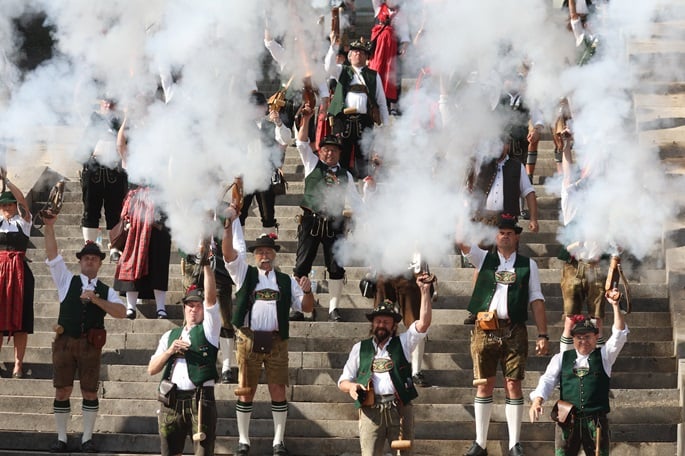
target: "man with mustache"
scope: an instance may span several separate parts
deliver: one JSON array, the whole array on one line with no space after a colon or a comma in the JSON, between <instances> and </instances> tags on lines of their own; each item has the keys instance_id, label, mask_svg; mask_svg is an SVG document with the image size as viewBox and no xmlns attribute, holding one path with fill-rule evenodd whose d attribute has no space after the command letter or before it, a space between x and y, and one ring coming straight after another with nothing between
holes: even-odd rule
<instances>
[{"instance_id":1,"label":"man with mustache","mask_svg":"<svg viewBox=\"0 0 685 456\"><path fill-rule=\"evenodd\" d=\"M508 456L522 456L524 452L520 444L520 435L524 404L522 387L528 355L528 334L526 325L530 311L534 316L538 332L535 346L537 355L546 355L549 349L544 297L541 290L538 267L534 260L517 253L521 230L514 215L505 213L500 216L496 238L496 250L487 252L477 246L458 242L458 246L469 261L477 268L478 272L468 310L473 315L482 315L487 318L478 318L471 335L471 351L474 373L474 385L477 389L474 405L474 415L476 426L476 439L464 456L487 456L487 437L493 406L493 398L497 369L501 367L505 383L505 412L509 436Z\"/></svg>"},{"instance_id":2,"label":"man with mustache","mask_svg":"<svg viewBox=\"0 0 685 456\"><path fill-rule=\"evenodd\" d=\"M358 342L353 346L338 383L339 390L349 394L355 402L356 407L360 409L359 418L361 456L379 456L384 454L385 440L389 443L400 438L411 442L414 432L412 402L418 395L412 379L411 353L421 340L425 337L432 320L431 285L426 273L417 277L417 283L421 291L421 305L418 319L404 332L397 337L398 324L402 319L393 302L386 300L365 316L372 322L371 338ZM401 454L411 454L409 449Z\"/></svg>"},{"instance_id":3,"label":"man with mustache","mask_svg":"<svg viewBox=\"0 0 685 456\"><path fill-rule=\"evenodd\" d=\"M288 357L289 315L291 308L295 311L312 312L314 300L309 279L306 275L296 279L275 269L276 254L281 248L274 241L275 235L261 235L247 250L254 253L256 266L249 266L244 255L238 252L245 252L243 233L236 209L233 204L226 210L226 219L222 245L222 251L227 270L236 287L235 311L231 322L236 328L236 356L242 376L246 379L240 386L250 388L249 394L239 396L236 406L236 410L239 439L236 455L248 455L250 450L249 427L253 406L253 401L263 366L266 373L274 424L273 456L285 456L289 454L284 444L284 437L287 414L286 387L288 383Z\"/></svg>"}]
</instances>

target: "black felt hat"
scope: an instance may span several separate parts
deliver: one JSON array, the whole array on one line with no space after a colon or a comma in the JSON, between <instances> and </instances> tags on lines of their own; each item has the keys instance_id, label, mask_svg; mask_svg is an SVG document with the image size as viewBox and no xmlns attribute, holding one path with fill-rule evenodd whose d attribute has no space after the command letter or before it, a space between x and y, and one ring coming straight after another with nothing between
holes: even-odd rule
<instances>
[{"instance_id":1,"label":"black felt hat","mask_svg":"<svg viewBox=\"0 0 685 456\"><path fill-rule=\"evenodd\" d=\"M514 230L516 234L520 234L524 229L517 224L517 217L511 214L507 213L503 213L499 215L498 228L503 229L510 229Z\"/></svg>"},{"instance_id":2,"label":"black felt hat","mask_svg":"<svg viewBox=\"0 0 685 456\"><path fill-rule=\"evenodd\" d=\"M80 260L83 255L95 255L99 256L102 261L107 255L101 251L98 244L91 241L87 241L81 251L76 253L76 257Z\"/></svg>"},{"instance_id":3,"label":"black felt hat","mask_svg":"<svg viewBox=\"0 0 685 456\"><path fill-rule=\"evenodd\" d=\"M578 334L591 333L598 334L599 330L590 318L580 316L580 318L574 318L574 325L571 330L571 335L574 336Z\"/></svg>"},{"instance_id":4,"label":"black felt hat","mask_svg":"<svg viewBox=\"0 0 685 456\"><path fill-rule=\"evenodd\" d=\"M340 140L337 136L331 135L327 135L322 138L322 139L319 144L319 148L321 148L325 146L335 146L341 149L342 148L342 144Z\"/></svg>"},{"instance_id":5,"label":"black felt hat","mask_svg":"<svg viewBox=\"0 0 685 456\"><path fill-rule=\"evenodd\" d=\"M277 252L280 250L280 245L275 244L275 239L277 238L275 234L261 234L248 248L248 252L254 252L258 248L263 247L267 247L273 249Z\"/></svg>"},{"instance_id":6,"label":"black felt hat","mask_svg":"<svg viewBox=\"0 0 685 456\"><path fill-rule=\"evenodd\" d=\"M372 321L377 316L389 316L393 318L396 323L402 320L402 316L397 310L395 303L391 301L386 299L382 303L375 307L371 313L366 314L367 320Z\"/></svg>"}]
</instances>

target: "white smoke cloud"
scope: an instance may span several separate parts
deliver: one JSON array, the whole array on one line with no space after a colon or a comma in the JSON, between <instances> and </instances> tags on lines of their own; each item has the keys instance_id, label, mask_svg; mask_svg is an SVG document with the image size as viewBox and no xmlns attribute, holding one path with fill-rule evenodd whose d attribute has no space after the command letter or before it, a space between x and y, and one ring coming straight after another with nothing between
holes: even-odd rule
<instances>
[{"instance_id":1,"label":"white smoke cloud","mask_svg":"<svg viewBox=\"0 0 685 456\"><path fill-rule=\"evenodd\" d=\"M420 91L406 89L401 105L405 115L365 138L368 149L379 153L385 161L378 175L379 187L340 253L345 261L357 260L392 273L404 269L417 249L433 264L443 264L452 247L456 226L463 240L478 241L492 234L477 230L469 221L468 200L463 183L472 160L497 156L497 147L484 147L482 140L496 137L501 125L490 113L504 78L516 71L524 58L532 64L527 81L528 99L542 109L548 121L552 121L559 96L570 96L574 108L577 158L581 165L591 165L595 176L577 231L562 236L592 238L607 246L618 244L640 257L649 254L674 208L655 149L638 145L632 120L631 92L639 86L640 67L625 57L626 41L648 36L657 17L667 17L673 1L640 2L612 1L592 28L600 38L600 53L588 66L575 67L576 49L562 13L539 0L504 2L490 0L475 2L404 2L413 33L423 26L425 33L403 62L404 77L412 77L423 67L430 67L432 75ZM13 146L15 161L30 163L36 159L33 142L43 127L61 124L73 129L83 128L99 96L106 93L117 98L129 120L129 172L133 181L149 183L158 190L158 202L168 215L175 243L189 251L208 227L203 221L225 183L242 174L249 190L268 184L270 152L249 148L256 135L248 95L262 75L264 24L285 46L283 78L299 82L306 73L316 81L324 80L321 62L330 28L329 6L326 0L303 2L264 0L244 2L173 0L92 2L88 1L6 0L0 22L3 85L11 95L0 113L0 136ZM31 10L43 10L54 29L58 55L20 81L11 63L18 47L10 18ZM168 105L154 96L160 74L180 74ZM437 101L442 85L449 96L450 122L442 129ZM75 147L54 159L80 160ZM659 69L673 79L683 75L676 67ZM653 224L643 223L646 212Z\"/></svg>"}]
</instances>

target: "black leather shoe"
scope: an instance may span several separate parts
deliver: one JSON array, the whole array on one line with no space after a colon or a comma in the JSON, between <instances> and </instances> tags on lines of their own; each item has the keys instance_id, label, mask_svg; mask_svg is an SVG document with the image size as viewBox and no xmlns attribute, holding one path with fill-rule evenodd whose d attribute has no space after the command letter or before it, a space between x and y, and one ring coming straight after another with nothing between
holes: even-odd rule
<instances>
[{"instance_id":1,"label":"black leather shoe","mask_svg":"<svg viewBox=\"0 0 685 456\"><path fill-rule=\"evenodd\" d=\"M422 372L419 372L411 378L415 386L420 387L429 387L430 385L426 380Z\"/></svg>"},{"instance_id":2,"label":"black leather shoe","mask_svg":"<svg viewBox=\"0 0 685 456\"><path fill-rule=\"evenodd\" d=\"M50 448L50 452L53 453L66 453L69 451L68 448L67 443L60 440L57 440L51 444Z\"/></svg>"},{"instance_id":3,"label":"black leather shoe","mask_svg":"<svg viewBox=\"0 0 685 456\"><path fill-rule=\"evenodd\" d=\"M238 444L235 455L238 456L248 456L249 454L250 449L250 445L242 443L238 443Z\"/></svg>"},{"instance_id":4,"label":"black leather shoe","mask_svg":"<svg viewBox=\"0 0 685 456\"><path fill-rule=\"evenodd\" d=\"M338 322L342 321L342 318L340 314L338 309L336 308L329 312L329 317L328 319L329 321Z\"/></svg>"},{"instance_id":5,"label":"black leather shoe","mask_svg":"<svg viewBox=\"0 0 685 456\"><path fill-rule=\"evenodd\" d=\"M471 447L468 451L468 452L463 455L465 456L487 456L488 454L487 450L481 447L474 441Z\"/></svg>"},{"instance_id":6,"label":"black leather shoe","mask_svg":"<svg viewBox=\"0 0 685 456\"><path fill-rule=\"evenodd\" d=\"M221 376L221 383L224 384L229 384L234 383L233 376L231 371L230 369L228 370L222 371Z\"/></svg>"},{"instance_id":7,"label":"black leather shoe","mask_svg":"<svg viewBox=\"0 0 685 456\"><path fill-rule=\"evenodd\" d=\"M96 453L98 452L97 448L92 440L88 440L88 441L82 443L81 446L81 452L86 453Z\"/></svg>"},{"instance_id":8,"label":"black leather shoe","mask_svg":"<svg viewBox=\"0 0 685 456\"><path fill-rule=\"evenodd\" d=\"M470 312L465 320L464 318L463 324L466 325L474 325L476 321L476 315L471 313Z\"/></svg>"},{"instance_id":9,"label":"black leather shoe","mask_svg":"<svg viewBox=\"0 0 685 456\"><path fill-rule=\"evenodd\" d=\"M136 311L134 310L128 309L126 313L126 318L131 320L135 320L136 318Z\"/></svg>"},{"instance_id":10,"label":"black leather shoe","mask_svg":"<svg viewBox=\"0 0 685 456\"><path fill-rule=\"evenodd\" d=\"M273 456L289 456L289 453L283 443L276 444L278 445L273 446Z\"/></svg>"},{"instance_id":11,"label":"black leather shoe","mask_svg":"<svg viewBox=\"0 0 685 456\"><path fill-rule=\"evenodd\" d=\"M511 456L523 456L524 454L522 449L520 443L516 443L509 451L508 455Z\"/></svg>"},{"instance_id":12,"label":"black leather shoe","mask_svg":"<svg viewBox=\"0 0 685 456\"><path fill-rule=\"evenodd\" d=\"M290 322L291 321L304 321L305 319L304 315L302 312L296 311L292 311L289 317Z\"/></svg>"},{"instance_id":13,"label":"black leather shoe","mask_svg":"<svg viewBox=\"0 0 685 456\"><path fill-rule=\"evenodd\" d=\"M524 210L521 211L521 218L523 218L525 220L530 220L530 215L529 211L524 209Z\"/></svg>"}]
</instances>

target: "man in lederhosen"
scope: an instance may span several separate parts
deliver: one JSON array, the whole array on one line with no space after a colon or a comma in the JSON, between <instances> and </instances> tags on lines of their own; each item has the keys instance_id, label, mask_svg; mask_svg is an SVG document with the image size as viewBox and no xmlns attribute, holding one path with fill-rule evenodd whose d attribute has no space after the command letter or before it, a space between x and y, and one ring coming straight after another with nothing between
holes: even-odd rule
<instances>
[{"instance_id":1,"label":"man in lederhosen","mask_svg":"<svg viewBox=\"0 0 685 456\"><path fill-rule=\"evenodd\" d=\"M184 311L184 326L167 331L161 337L156 351L149 361L148 374L155 375L163 370L162 379L171 381L175 386L175 392L169 399L169 404L162 407L159 416L159 432L161 440L161 455L166 456L182 454L186 439L189 434L198 435L199 439L194 439L194 455L199 456L210 456L214 454L217 414L214 392L214 386L218 377L216 367L221 321L214 274L210 265L203 265L203 289L193 287L187 291L182 300ZM203 439L199 434L204 434Z\"/></svg>"},{"instance_id":2,"label":"man in lederhosen","mask_svg":"<svg viewBox=\"0 0 685 456\"><path fill-rule=\"evenodd\" d=\"M338 307L343 285L345 270L334 257L333 247L336 242L344 237L347 220L344 214L348 208L353 210L361 205L361 198L355 187L352 176L339 162L341 151L341 144L336 136L326 136L319 145L318 157L313 152L308 139L308 120L314 112L307 106L303 110L303 127L298 131L297 146L304 167L305 179L304 193L301 205L303 211L298 228L298 240L294 275L298 278L306 277L310 272L320 244L323 246L325 263L329 276L328 285L330 298L329 305L329 321L342 321Z\"/></svg>"},{"instance_id":3,"label":"man in lederhosen","mask_svg":"<svg viewBox=\"0 0 685 456\"><path fill-rule=\"evenodd\" d=\"M424 340L432 320L431 291L431 283L427 278L428 274L422 274L415 279L420 290L421 302L418 318L401 335L397 335L398 322L403 318L392 301L385 300L366 316L372 324L371 331L372 337L356 343L350 353L342 374L338 381L338 389L350 395L359 409L359 421L360 443L362 456L380 456L384 454L385 443L400 439L412 441L414 433L414 421L411 401L419 396L412 379L411 353L420 341ZM411 454L411 450L404 450L403 455Z\"/></svg>"},{"instance_id":4,"label":"man in lederhosen","mask_svg":"<svg viewBox=\"0 0 685 456\"><path fill-rule=\"evenodd\" d=\"M116 101L111 98L103 98L100 102L100 110L93 113L88 127L81 143L83 148L88 148L89 158L83 165L81 176L83 207L82 226L84 241L96 241L99 233L99 223L103 206L105 215L106 229L110 230L119 222L124 199L128 190L128 176L121 163L122 158L117 145L117 136L123 125L116 112ZM110 252L110 260L116 262L122 253L113 248ZM102 239L108 238L103 234Z\"/></svg>"},{"instance_id":5,"label":"man in lederhosen","mask_svg":"<svg viewBox=\"0 0 685 456\"><path fill-rule=\"evenodd\" d=\"M377 73L366 66L370 50L370 42L361 39L351 42L348 57L350 65L336 64L332 63L338 50L334 39L325 58L325 68L331 76L339 80L327 112L333 119L333 135L340 137L342 144L340 163L343 167L350 171L355 178L359 179L368 176L368 161L370 157L367 151L362 150L361 143L362 134L366 129L373 128L374 123L387 125L389 121L389 115L385 95L380 77Z\"/></svg>"},{"instance_id":6,"label":"man in lederhosen","mask_svg":"<svg viewBox=\"0 0 685 456\"><path fill-rule=\"evenodd\" d=\"M472 315L488 312L488 320L481 323L477 320L471 336L471 352L474 374L474 385L477 389L474 405L474 415L476 427L476 439L464 456L484 456L488 454L486 449L488 429L493 408L493 395L498 365L502 369L505 382L506 399L505 412L509 435L508 456L520 456L524 454L520 444L520 435L524 404L522 387L528 355L528 336L526 323L531 309L538 331L536 342L536 354L545 355L549 349L544 297L541 291L538 268L534 260L517 253L519 238L522 229L513 215L503 213L497 226L496 251L486 251L477 246L459 243L459 247L468 260L479 270L468 309Z\"/></svg>"},{"instance_id":7,"label":"man in lederhosen","mask_svg":"<svg viewBox=\"0 0 685 456\"><path fill-rule=\"evenodd\" d=\"M249 393L239 396L236 406L236 414L239 438L235 455L246 456L250 451L249 429L253 407L253 402L261 372L265 370L271 401L271 407L274 424L273 456L285 456L289 454L285 446L284 439L288 408L285 386L289 384L288 369L289 315L291 310L311 312L314 300L309 279L306 275L298 279L276 270L276 257L280 247L270 235L262 234L247 250L254 253L256 266L248 265L245 254L243 231L239 221L237 208L233 203L225 212L226 217L222 242L222 251L227 270L236 286L235 310L232 321L236 331L236 356L239 367L240 388L249 388Z\"/></svg>"},{"instance_id":8,"label":"man in lederhosen","mask_svg":"<svg viewBox=\"0 0 685 456\"><path fill-rule=\"evenodd\" d=\"M105 342L104 316L108 314L116 318L125 318L126 308L115 290L101 282L97 276L106 254L102 252L97 244L89 241L76 255L79 261L80 274L75 275L69 271L62 256L58 254L58 250L54 227L57 217L43 217L45 225L44 233L47 264L57 289L60 302L58 324L55 328L56 334L52 352L54 371L53 382L55 389L54 412L58 436L56 441L49 447L51 452L65 453L70 451L67 444L67 428L70 418L70 398L73 388L73 382L78 370L82 398L83 432L81 442L81 451L92 453L97 451L92 435L99 407L98 392L102 346Z\"/></svg>"},{"instance_id":9,"label":"man in lederhosen","mask_svg":"<svg viewBox=\"0 0 685 456\"><path fill-rule=\"evenodd\" d=\"M617 288L605 292L605 297L613 308L614 321L611 336L601 348L597 345L599 337L599 330L590 318L577 315L571 330L574 348L555 355L550 361L535 390L530 393L532 404L529 412L531 422L538 420L542 413L542 403L549 398L557 384L560 384L560 399L571 403L575 408L571 422L560 423L556 426L555 455L576 456L582 446L586 455L596 455L597 437L599 437L599 455L608 456L610 448L610 435L607 415L610 410L609 396L612 367L626 342L629 331L620 305L621 295Z\"/></svg>"}]
</instances>

